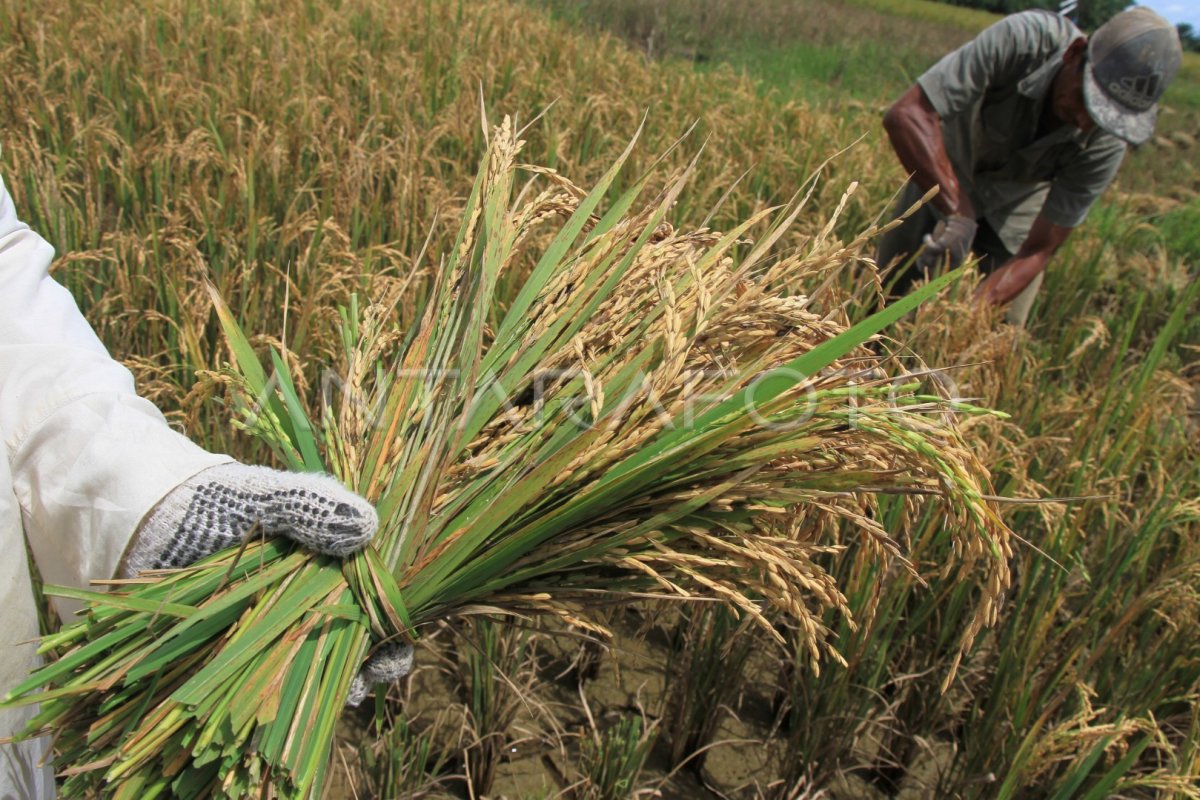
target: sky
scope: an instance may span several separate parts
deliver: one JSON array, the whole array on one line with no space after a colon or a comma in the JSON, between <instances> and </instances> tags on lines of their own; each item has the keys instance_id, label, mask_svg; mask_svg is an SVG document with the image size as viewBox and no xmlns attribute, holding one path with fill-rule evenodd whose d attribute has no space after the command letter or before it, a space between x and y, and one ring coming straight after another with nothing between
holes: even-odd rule
<instances>
[{"instance_id":1,"label":"sky","mask_svg":"<svg viewBox=\"0 0 1200 800\"><path fill-rule=\"evenodd\" d=\"M1200 30L1200 0L1136 0L1137 5L1149 7L1171 22L1177 24L1186 22L1192 25L1195 29Z\"/></svg>"}]
</instances>

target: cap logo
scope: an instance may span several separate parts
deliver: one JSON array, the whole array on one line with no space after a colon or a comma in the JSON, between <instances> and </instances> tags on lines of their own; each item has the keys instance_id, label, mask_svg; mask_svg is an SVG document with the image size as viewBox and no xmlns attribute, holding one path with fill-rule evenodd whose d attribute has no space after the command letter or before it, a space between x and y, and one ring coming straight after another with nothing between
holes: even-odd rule
<instances>
[{"instance_id":1,"label":"cap logo","mask_svg":"<svg viewBox=\"0 0 1200 800\"><path fill-rule=\"evenodd\" d=\"M1125 77L1109 82L1105 87L1108 94L1113 98L1128 106L1137 110L1144 110L1152 107L1162 76L1159 72L1147 76L1131 77Z\"/></svg>"}]
</instances>

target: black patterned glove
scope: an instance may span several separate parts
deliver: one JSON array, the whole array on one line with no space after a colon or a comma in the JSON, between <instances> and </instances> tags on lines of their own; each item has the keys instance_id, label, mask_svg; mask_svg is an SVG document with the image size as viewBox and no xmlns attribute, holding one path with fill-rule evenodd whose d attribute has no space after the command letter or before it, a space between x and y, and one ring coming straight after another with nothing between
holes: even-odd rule
<instances>
[{"instance_id":1,"label":"black patterned glove","mask_svg":"<svg viewBox=\"0 0 1200 800\"><path fill-rule=\"evenodd\" d=\"M977 231L977 224L975 220L959 215L951 215L936 226L932 234L927 234L924 238L925 247L917 257L916 264L920 269L928 274L934 268L947 264L949 270L960 266L969 254Z\"/></svg>"}]
</instances>

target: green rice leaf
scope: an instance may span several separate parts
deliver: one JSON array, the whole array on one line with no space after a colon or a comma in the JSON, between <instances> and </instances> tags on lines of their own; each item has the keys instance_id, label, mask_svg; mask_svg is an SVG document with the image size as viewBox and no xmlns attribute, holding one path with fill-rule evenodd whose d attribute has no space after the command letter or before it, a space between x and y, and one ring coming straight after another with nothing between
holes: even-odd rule
<instances>
[{"instance_id":1,"label":"green rice leaf","mask_svg":"<svg viewBox=\"0 0 1200 800\"><path fill-rule=\"evenodd\" d=\"M43 586L44 593L48 595L74 599L90 603L102 604L107 608L115 608L130 611L138 611L184 618L191 616L197 609L193 606L154 600L147 600L117 593L104 593L56 585L48 584Z\"/></svg>"},{"instance_id":2,"label":"green rice leaf","mask_svg":"<svg viewBox=\"0 0 1200 800\"><path fill-rule=\"evenodd\" d=\"M280 393L283 397L291 425L292 443L302 455L304 469L310 472L324 472L324 464L320 456L314 432L314 427L305 410L297 394L290 370L286 362L273 348L271 354Z\"/></svg>"},{"instance_id":3,"label":"green rice leaf","mask_svg":"<svg viewBox=\"0 0 1200 800\"><path fill-rule=\"evenodd\" d=\"M193 705L199 704L236 671L244 667L268 648L281 636L288 626L309 612L311 608L328 595L343 581L339 570L317 566L294 580L276 606L254 626L253 631L226 649L173 695L178 702Z\"/></svg>"}]
</instances>

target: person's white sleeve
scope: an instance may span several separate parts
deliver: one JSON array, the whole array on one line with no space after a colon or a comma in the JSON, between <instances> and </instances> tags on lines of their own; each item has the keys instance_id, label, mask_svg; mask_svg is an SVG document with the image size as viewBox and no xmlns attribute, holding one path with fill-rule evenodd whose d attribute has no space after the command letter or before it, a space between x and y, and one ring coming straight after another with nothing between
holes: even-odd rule
<instances>
[{"instance_id":1,"label":"person's white sleeve","mask_svg":"<svg viewBox=\"0 0 1200 800\"><path fill-rule=\"evenodd\" d=\"M227 456L208 453L171 428L157 407L136 395L132 375L107 352L65 288L48 276L54 248L18 219L10 195L0 179L0 428L25 531L39 569L47 583L82 586L91 580L111 578L138 523L170 490L203 469L233 460Z\"/></svg>"}]
</instances>

